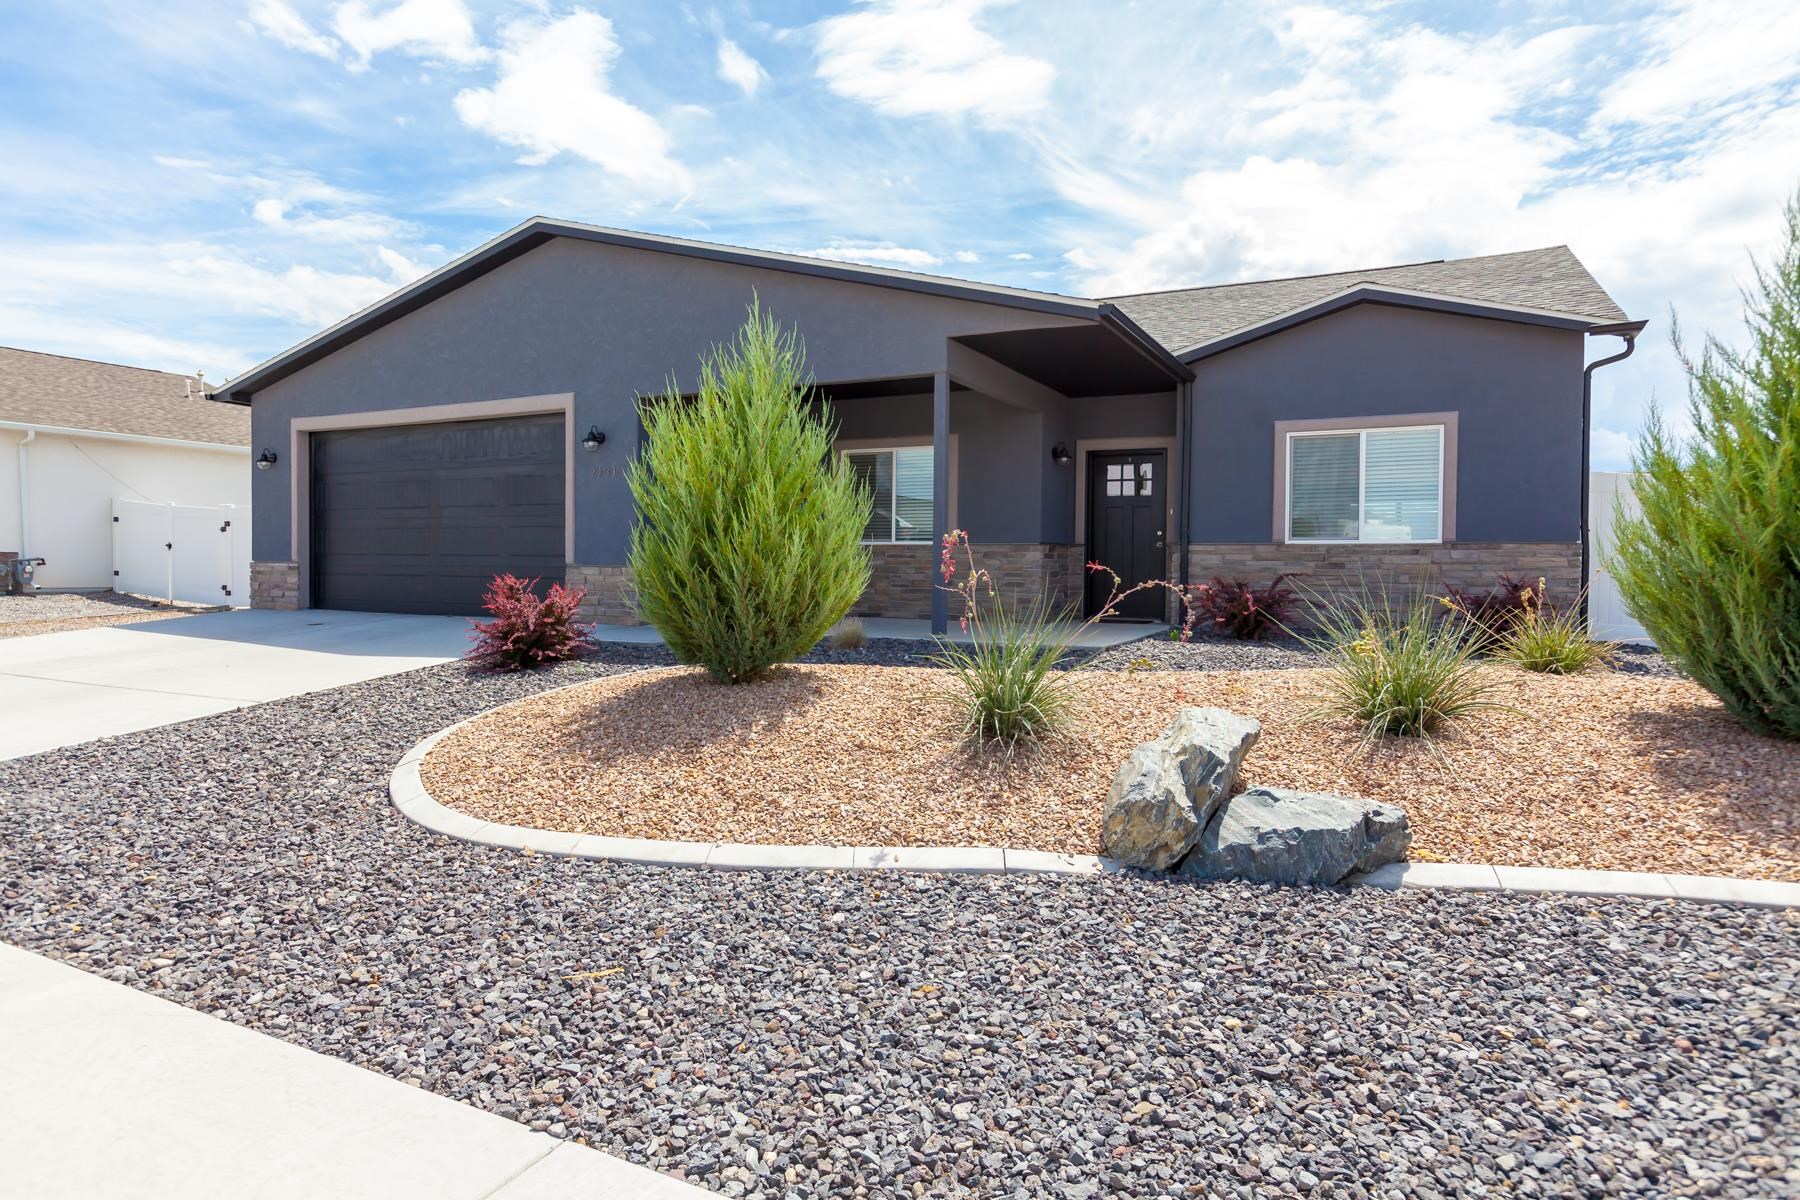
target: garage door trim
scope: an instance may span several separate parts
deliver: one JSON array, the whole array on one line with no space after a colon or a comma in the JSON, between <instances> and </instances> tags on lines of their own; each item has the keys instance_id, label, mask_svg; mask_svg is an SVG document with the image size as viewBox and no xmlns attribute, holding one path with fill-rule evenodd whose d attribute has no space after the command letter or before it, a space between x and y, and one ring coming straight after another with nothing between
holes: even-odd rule
<instances>
[{"instance_id":1,"label":"garage door trim","mask_svg":"<svg viewBox=\"0 0 1800 1200\"><path fill-rule=\"evenodd\" d=\"M311 567L311 433L457 422L502 417L551 414L562 414L564 426L564 562L573 562L575 449L574 392L430 406L291 418L289 436L291 544L299 572L299 594L302 604L310 607L312 592Z\"/></svg>"}]
</instances>

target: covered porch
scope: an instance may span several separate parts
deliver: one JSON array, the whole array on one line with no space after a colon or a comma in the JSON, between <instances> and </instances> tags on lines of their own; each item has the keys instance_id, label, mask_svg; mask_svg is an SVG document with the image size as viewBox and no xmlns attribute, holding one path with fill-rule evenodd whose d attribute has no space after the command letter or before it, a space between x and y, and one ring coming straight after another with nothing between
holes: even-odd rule
<instances>
[{"instance_id":1,"label":"covered porch","mask_svg":"<svg viewBox=\"0 0 1800 1200\"><path fill-rule=\"evenodd\" d=\"M1129 585L1176 574L1181 457L1188 383L1181 368L1128 325L1103 321L946 338L942 369L928 374L821 382L815 386L815 404L836 426L836 446L875 494L874 512L865 537L872 559L871 585L852 613L869 621L924 622L922 632L944 633L954 621L953 600L939 584L938 551L948 530L967 530L978 567L990 573L1008 605L1038 604L1079 619L1099 610L1111 581L1084 568L1089 561L1104 561ZM1157 589L1134 598L1123 617L1158 625L1169 620L1169 596ZM1124 622L1116 640L1143 636L1144 625Z\"/></svg>"}]
</instances>

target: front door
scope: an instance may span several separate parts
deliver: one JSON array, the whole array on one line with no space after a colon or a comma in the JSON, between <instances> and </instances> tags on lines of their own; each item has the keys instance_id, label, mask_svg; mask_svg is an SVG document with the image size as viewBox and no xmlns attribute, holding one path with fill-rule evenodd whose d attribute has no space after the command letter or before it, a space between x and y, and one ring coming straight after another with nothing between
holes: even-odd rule
<instances>
[{"instance_id":1,"label":"front door","mask_svg":"<svg viewBox=\"0 0 1800 1200\"><path fill-rule=\"evenodd\" d=\"M1168 512L1166 450L1095 453L1088 457L1086 559L1108 566L1119 575L1121 590L1166 576L1165 517ZM1164 619L1167 598L1162 589L1154 587L1135 594L1119 604L1117 616L1156 621ZM1104 572L1087 572L1086 607L1090 616L1105 603L1112 581Z\"/></svg>"}]
</instances>

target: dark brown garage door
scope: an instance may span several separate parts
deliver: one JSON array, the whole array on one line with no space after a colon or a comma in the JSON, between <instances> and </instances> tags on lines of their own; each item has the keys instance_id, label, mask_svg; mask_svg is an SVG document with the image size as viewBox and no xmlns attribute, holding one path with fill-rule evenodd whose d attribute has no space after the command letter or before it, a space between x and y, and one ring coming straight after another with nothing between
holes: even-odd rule
<instances>
[{"instance_id":1,"label":"dark brown garage door","mask_svg":"<svg viewBox=\"0 0 1800 1200\"><path fill-rule=\"evenodd\" d=\"M562 415L315 433L311 443L311 590L315 607L379 612L479 614L485 585L499 572L560 582L565 562L565 429Z\"/></svg>"}]
</instances>

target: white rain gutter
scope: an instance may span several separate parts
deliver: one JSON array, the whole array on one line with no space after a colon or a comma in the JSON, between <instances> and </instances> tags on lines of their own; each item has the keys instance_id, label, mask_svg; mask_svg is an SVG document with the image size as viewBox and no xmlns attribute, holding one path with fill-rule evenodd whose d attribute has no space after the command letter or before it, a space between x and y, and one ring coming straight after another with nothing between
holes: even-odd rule
<instances>
[{"instance_id":1,"label":"white rain gutter","mask_svg":"<svg viewBox=\"0 0 1800 1200\"><path fill-rule=\"evenodd\" d=\"M27 428L17 449L18 457L19 516L20 528L18 558L22 560L31 557L29 543L30 511L29 460L28 446L36 439L37 429Z\"/></svg>"},{"instance_id":2,"label":"white rain gutter","mask_svg":"<svg viewBox=\"0 0 1800 1200\"><path fill-rule=\"evenodd\" d=\"M108 440L217 452L239 453L248 456L251 450L248 445L235 445L107 431L0 420L0 428L26 432L28 441L38 433L59 436Z\"/></svg>"}]
</instances>

